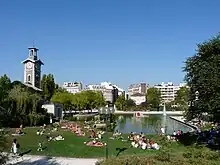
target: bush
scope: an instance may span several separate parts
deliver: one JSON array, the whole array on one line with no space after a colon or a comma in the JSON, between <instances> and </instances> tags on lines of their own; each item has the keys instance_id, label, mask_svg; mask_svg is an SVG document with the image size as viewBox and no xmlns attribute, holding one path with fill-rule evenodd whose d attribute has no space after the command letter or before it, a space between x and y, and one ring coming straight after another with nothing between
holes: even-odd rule
<instances>
[{"instance_id":1,"label":"bush","mask_svg":"<svg viewBox=\"0 0 220 165\"><path fill-rule=\"evenodd\" d=\"M176 153L170 153L169 150L165 151L167 150L160 151L154 155L152 156L148 155L130 156L124 156L115 158L115 157L105 160L98 162L97 165L218 165L220 161L220 157L219 153L215 152L203 147L204 148L189 148L187 152L181 153L182 152Z\"/></svg>"}]
</instances>

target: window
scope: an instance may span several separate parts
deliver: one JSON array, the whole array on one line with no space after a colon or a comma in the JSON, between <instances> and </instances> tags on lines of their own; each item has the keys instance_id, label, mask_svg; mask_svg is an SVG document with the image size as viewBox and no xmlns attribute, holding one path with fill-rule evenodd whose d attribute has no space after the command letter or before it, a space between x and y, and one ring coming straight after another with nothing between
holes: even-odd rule
<instances>
[{"instance_id":1,"label":"window","mask_svg":"<svg viewBox=\"0 0 220 165\"><path fill-rule=\"evenodd\" d=\"M28 75L28 82L32 81L31 80L31 75Z\"/></svg>"}]
</instances>

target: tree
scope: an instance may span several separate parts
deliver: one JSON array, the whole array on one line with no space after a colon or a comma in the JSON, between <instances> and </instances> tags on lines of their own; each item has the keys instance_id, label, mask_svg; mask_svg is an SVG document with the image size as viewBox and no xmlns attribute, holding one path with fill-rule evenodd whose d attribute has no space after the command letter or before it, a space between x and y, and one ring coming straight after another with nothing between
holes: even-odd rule
<instances>
[{"instance_id":1,"label":"tree","mask_svg":"<svg viewBox=\"0 0 220 165\"><path fill-rule=\"evenodd\" d=\"M187 86L183 86L185 87L182 87L178 90L176 94L177 94L174 101L172 101L170 105L172 105L170 106L176 105L176 109L175 107L176 110L186 111L188 109L189 101L189 88Z\"/></svg>"},{"instance_id":2,"label":"tree","mask_svg":"<svg viewBox=\"0 0 220 165\"><path fill-rule=\"evenodd\" d=\"M1 76L0 79L0 102L4 100L7 96L8 93L11 88L11 81L9 77L5 74L6 75Z\"/></svg>"},{"instance_id":3,"label":"tree","mask_svg":"<svg viewBox=\"0 0 220 165\"><path fill-rule=\"evenodd\" d=\"M127 107L132 107L136 106L136 102L135 104L134 100L130 99L127 99L126 102Z\"/></svg>"},{"instance_id":4,"label":"tree","mask_svg":"<svg viewBox=\"0 0 220 165\"><path fill-rule=\"evenodd\" d=\"M83 91L79 93L73 94L69 93L66 91L58 91L52 96L51 101L56 103L60 103L64 105L64 109L67 110L75 109L76 110L91 110L95 108L98 108L105 105L106 104L104 98L100 92L94 91Z\"/></svg>"},{"instance_id":5,"label":"tree","mask_svg":"<svg viewBox=\"0 0 220 165\"><path fill-rule=\"evenodd\" d=\"M196 53L193 57L189 57L186 61L184 71L187 73L185 78L190 88L189 92L189 96L190 106L186 113L186 117L189 119L196 118L196 117L200 118L204 113L208 113L211 117L213 121L219 120L220 114L220 57L220 35L217 35L209 40L197 45Z\"/></svg>"},{"instance_id":6,"label":"tree","mask_svg":"<svg viewBox=\"0 0 220 165\"><path fill-rule=\"evenodd\" d=\"M43 91L44 97L47 101L50 100L54 93L56 89L56 85L55 83L54 76L51 74L46 75L44 74L41 81L41 87Z\"/></svg>"},{"instance_id":7,"label":"tree","mask_svg":"<svg viewBox=\"0 0 220 165\"><path fill-rule=\"evenodd\" d=\"M152 87L153 88L149 88L147 91L147 102L150 106L152 108L157 108L155 109L159 110L159 108L161 101L161 95L160 91L156 88Z\"/></svg>"},{"instance_id":8,"label":"tree","mask_svg":"<svg viewBox=\"0 0 220 165\"><path fill-rule=\"evenodd\" d=\"M125 111L127 108L127 103L125 99L125 97L122 93L122 95L120 95L117 99L115 103L115 105L117 109L118 110Z\"/></svg>"}]
</instances>

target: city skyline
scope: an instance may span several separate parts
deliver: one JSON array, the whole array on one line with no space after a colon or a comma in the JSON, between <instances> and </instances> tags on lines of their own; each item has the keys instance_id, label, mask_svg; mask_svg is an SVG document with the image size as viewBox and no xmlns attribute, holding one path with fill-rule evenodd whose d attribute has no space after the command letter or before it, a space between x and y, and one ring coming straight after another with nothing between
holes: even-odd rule
<instances>
[{"instance_id":1,"label":"city skyline","mask_svg":"<svg viewBox=\"0 0 220 165\"><path fill-rule=\"evenodd\" d=\"M67 81L79 81L85 84L97 84L104 81L109 81L125 89L131 84L145 82L151 85L172 81L175 85L183 81L184 75L182 68L187 57L193 56L195 53L196 44L204 41L217 33L219 29L220 23L218 16L220 12L217 8L220 4L217 0L211 2L203 2L196 0L192 2L189 0L182 2L169 3L165 2L128 1L126 3L115 1L107 2L97 1L93 2L85 1L87 3L66 1L65 3L54 0L31 2L26 0L19 2L9 1L1 2L0 9L1 26L0 29L0 54L2 58L0 68L0 75L6 74L13 80L23 80L23 66L19 63L28 56L27 48L32 46L32 41L35 40L35 46L40 49L38 57L46 63L42 70L42 74L52 73L55 77L56 83L61 84Z\"/></svg>"}]
</instances>

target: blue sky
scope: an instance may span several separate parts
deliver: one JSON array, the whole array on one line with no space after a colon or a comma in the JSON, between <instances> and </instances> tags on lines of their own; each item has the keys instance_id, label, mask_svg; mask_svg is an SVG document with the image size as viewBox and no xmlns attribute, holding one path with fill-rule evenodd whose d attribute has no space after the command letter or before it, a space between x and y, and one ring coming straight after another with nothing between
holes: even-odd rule
<instances>
[{"instance_id":1,"label":"blue sky","mask_svg":"<svg viewBox=\"0 0 220 165\"><path fill-rule=\"evenodd\" d=\"M33 39L35 41L35 45L40 49L39 56L45 64L42 69L43 73L51 73L55 75L56 80L59 84L65 81L81 81L86 84L94 83L98 83L102 81L109 81L125 88L130 84L142 81L152 84L164 81L172 81L176 83L182 82L184 75L182 69L185 59L195 53L196 44L208 39L220 31L220 12L219 8L220 4L220 0L186 0L182 1L176 0L108 0L39 0L34 1L26 0L1 0L0 6L0 75L5 73L9 75L12 80L23 80L23 66L20 62L28 56L28 47L32 46Z\"/></svg>"}]
</instances>

